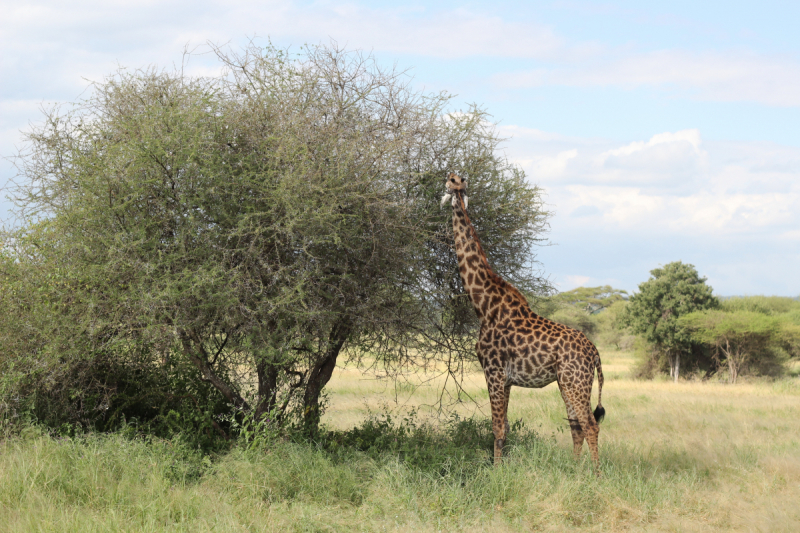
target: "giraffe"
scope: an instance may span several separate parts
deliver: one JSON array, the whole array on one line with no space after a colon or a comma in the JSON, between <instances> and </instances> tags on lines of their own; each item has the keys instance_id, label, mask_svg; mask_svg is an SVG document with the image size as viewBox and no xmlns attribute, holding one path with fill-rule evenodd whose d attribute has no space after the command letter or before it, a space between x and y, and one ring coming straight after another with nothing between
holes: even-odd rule
<instances>
[{"instance_id":1,"label":"giraffe","mask_svg":"<svg viewBox=\"0 0 800 533\"><path fill-rule=\"evenodd\" d=\"M507 413L511 386L540 388L557 381L568 415L576 460L580 456L584 438L590 450L595 472L599 476L598 425L605 413L600 399L604 379L598 350L583 333L535 314L522 293L492 270L467 213L466 180L451 172L447 178L441 207L451 200L453 215L453 227L460 277L481 324L476 350L478 359L483 369L489 393L494 437L494 461L496 466L501 463L503 446L510 428ZM590 400L596 367L599 389L597 408L592 414Z\"/></svg>"}]
</instances>

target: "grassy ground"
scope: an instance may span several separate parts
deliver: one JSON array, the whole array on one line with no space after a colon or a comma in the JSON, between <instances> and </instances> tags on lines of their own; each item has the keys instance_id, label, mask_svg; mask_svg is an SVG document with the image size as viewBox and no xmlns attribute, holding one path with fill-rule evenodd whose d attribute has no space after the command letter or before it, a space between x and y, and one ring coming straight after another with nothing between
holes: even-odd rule
<instances>
[{"instance_id":1,"label":"grassy ground","mask_svg":"<svg viewBox=\"0 0 800 533\"><path fill-rule=\"evenodd\" d=\"M399 384L373 379L353 367L338 368L330 386L330 407L323 421L330 427L346 429L362 423L371 414L389 410L396 419L415 413L406 426L408 432L386 433L381 450L355 451L351 443L369 438L369 431L350 435L338 449L279 442L266 451L233 450L219 457L203 457L178 442L130 440L118 435L56 440L30 431L24 437L4 440L0 450L0 531L485 531L573 530L588 531L795 531L800 529L800 387L797 376L783 381L736 384L643 382L626 379L630 360L626 354L604 351L606 421L601 425L600 444L603 478L594 479L588 459L573 461L565 411L555 384L540 390L513 389L509 418L525 422L511 436L508 457L501 469L490 466L485 385L481 373L468 374L464 390L479 402L456 405L452 410L479 423L441 422L435 408L443 377L415 374ZM425 420L445 429L433 431Z\"/></svg>"}]
</instances>

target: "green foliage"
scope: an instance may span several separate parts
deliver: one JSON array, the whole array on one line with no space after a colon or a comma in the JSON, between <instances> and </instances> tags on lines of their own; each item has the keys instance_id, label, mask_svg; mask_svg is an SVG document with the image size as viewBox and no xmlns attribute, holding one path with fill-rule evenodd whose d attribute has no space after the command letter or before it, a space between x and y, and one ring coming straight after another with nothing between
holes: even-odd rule
<instances>
[{"instance_id":1,"label":"green foliage","mask_svg":"<svg viewBox=\"0 0 800 533\"><path fill-rule=\"evenodd\" d=\"M587 482L591 475L588 462L574 462L570 450L516 427L520 435L501 468L492 466L487 442L488 424L467 420L454 421L441 429L405 421L395 424L384 419L331 435L327 443L312 444L278 440L264 453L237 447L221 455L203 455L177 440L131 438L117 434L52 439L33 432L24 438L13 438L0 443L0 505L8 530L39 529L162 531L166 529L201 531L211 527L237 530L254 523L269 523L274 529L289 530L306 523L307 517L323 515L325 525L347 530L382 522L410 521L409 526L431 523L438 528L455 529L471 523L483 523L493 515L511 520L526 515L540 527L557 520L569 526L588 525L614 519L616 511L596 502L606 497L620 502L623 509L677 507L687 489L704 488L704 474L692 460L651 449L644 455L630 448L607 446L601 482ZM376 445L390 447L383 452Z\"/></svg>"},{"instance_id":2,"label":"green foliage","mask_svg":"<svg viewBox=\"0 0 800 533\"><path fill-rule=\"evenodd\" d=\"M705 283L706 279L700 277L694 266L677 261L652 270L650 280L639 284L639 292L631 296L623 318L624 323L629 326L634 333L640 335L660 351L666 353L670 364L670 374L676 382L679 375L681 355L691 356L692 350L692 339L690 333L677 321L680 317L694 311L717 308L720 302L712 293L712 288Z\"/></svg>"},{"instance_id":3,"label":"green foliage","mask_svg":"<svg viewBox=\"0 0 800 533\"><path fill-rule=\"evenodd\" d=\"M556 310L549 314L547 318L582 332L589 338L594 338L597 327L593 316L592 316L584 310L579 308L567 305L560 305Z\"/></svg>"},{"instance_id":4,"label":"green foliage","mask_svg":"<svg viewBox=\"0 0 800 533\"><path fill-rule=\"evenodd\" d=\"M607 286L581 287L566 292L558 293L548 298L539 300L534 307L538 313L550 319L580 331L595 342L617 346L624 334L624 327L619 320L618 316L626 304L626 292Z\"/></svg>"},{"instance_id":5,"label":"green foliage","mask_svg":"<svg viewBox=\"0 0 800 533\"><path fill-rule=\"evenodd\" d=\"M0 338L5 344L0 360L0 409L40 409L46 397L46 423L110 427L108 421L133 416L143 423L155 415L180 424L196 415L217 421L221 401L258 419L273 413L272 421L284 425L301 418L312 433L320 419L322 391L342 350L356 358L367 352L389 367L412 358L472 358L475 318L461 291L446 212L437 207L446 170L456 171L469 178L471 205L493 267L524 290L535 292L545 285L535 276L532 246L540 241L546 218L539 190L496 150L500 141L480 107L448 115L449 95L413 93L404 74L382 70L372 58L327 47L310 47L296 59L279 49L250 47L241 56L216 50L226 74L191 78L182 71L123 71L93 86L89 96L69 110L53 109L26 134L28 143L17 159L22 186L15 190L24 224L4 237L0 267ZM177 406L170 398L196 397ZM106 416L107 407L129 405Z\"/></svg>"},{"instance_id":6,"label":"green foliage","mask_svg":"<svg viewBox=\"0 0 800 533\"><path fill-rule=\"evenodd\" d=\"M596 314L592 315L597 325L597 332L596 337L598 344L613 347L617 349L626 351L632 349L635 336L631 334L626 325L624 319L628 302L627 300L618 300L613 303Z\"/></svg>"},{"instance_id":7,"label":"green foliage","mask_svg":"<svg viewBox=\"0 0 800 533\"><path fill-rule=\"evenodd\" d=\"M795 325L778 316L774 316L769 308L757 305L761 303L757 299L752 306L741 305L725 306L720 310L709 310L691 313L680 318L680 325L687 329L696 341L713 347L718 357L727 363L730 383L735 383L739 374L748 373L767 375L778 375L784 372L783 364L789 356L782 345L791 345L797 332ZM763 310L759 312L743 310L749 307Z\"/></svg>"},{"instance_id":8,"label":"green foliage","mask_svg":"<svg viewBox=\"0 0 800 533\"><path fill-rule=\"evenodd\" d=\"M491 462L494 446L494 438L490 420L464 419L454 414L441 425L434 425L431 421L419 422L417 412L413 410L397 422L387 413L371 417L359 426L347 431L330 431L317 445L334 454L349 450L358 450L377 460L385 460L388 456L414 468L426 471L439 471L445 464L478 465ZM535 433L525 427L522 421L512 423L512 431L508 442L509 450L517 445L529 444L537 438Z\"/></svg>"},{"instance_id":9,"label":"green foliage","mask_svg":"<svg viewBox=\"0 0 800 533\"><path fill-rule=\"evenodd\" d=\"M800 301L793 298L773 296L749 296L745 297L735 297L722 300L721 305L721 309L731 312L740 311L744 311L764 314L773 316L800 312Z\"/></svg>"},{"instance_id":10,"label":"green foliage","mask_svg":"<svg viewBox=\"0 0 800 533\"><path fill-rule=\"evenodd\" d=\"M625 320L636 333L642 334L647 341L667 349L682 350L690 341L687 332L678 325L678 317L699 310L719 307L719 301L713 296L711 287L705 284L705 278L700 278L693 265L684 264L678 261L653 270L649 280L639 285L639 292L632 295L626 311Z\"/></svg>"},{"instance_id":11,"label":"green foliage","mask_svg":"<svg viewBox=\"0 0 800 533\"><path fill-rule=\"evenodd\" d=\"M582 309L590 314L594 314L613 305L614 303L625 301L628 297L626 291L612 288L611 286L588 287L581 287L555 295L552 299L556 302L576 307Z\"/></svg>"}]
</instances>

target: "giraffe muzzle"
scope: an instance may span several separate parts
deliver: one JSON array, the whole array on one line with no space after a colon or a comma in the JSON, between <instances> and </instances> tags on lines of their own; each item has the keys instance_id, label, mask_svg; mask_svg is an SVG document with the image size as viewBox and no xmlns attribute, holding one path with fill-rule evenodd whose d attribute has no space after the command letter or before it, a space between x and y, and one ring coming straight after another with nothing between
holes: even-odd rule
<instances>
[{"instance_id":1,"label":"giraffe muzzle","mask_svg":"<svg viewBox=\"0 0 800 533\"><path fill-rule=\"evenodd\" d=\"M450 199L452 199L452 206L456 207L458 200L458 195L453 191L446 187L445 192L441 200L440 205L443 209ZM468 205L468 198L465 193L463 196L464 204L464 208L466 209Z\"/></svg>"}]
</instances>

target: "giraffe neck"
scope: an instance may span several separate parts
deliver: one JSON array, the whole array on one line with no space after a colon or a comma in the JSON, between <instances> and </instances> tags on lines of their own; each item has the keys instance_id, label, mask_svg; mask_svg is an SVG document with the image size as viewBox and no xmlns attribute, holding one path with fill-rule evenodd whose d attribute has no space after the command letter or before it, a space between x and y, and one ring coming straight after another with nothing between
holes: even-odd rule
<instances>
[{"instance_id":1,"label":"giraffe neck","mask_svg":"<svg viewBox=\"0 0 800 533\"><path fill-rule=\"evenodd\" d=\"M490 268L485 254L478 239L477 234L466 212L463 194L457 191L453 208L453 228L460 275L465 290L468 295L479 318L483 320L487 318L488 308L491 293L506 283Z\"/></svg>"}]
</instances>

